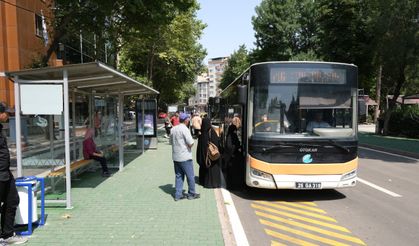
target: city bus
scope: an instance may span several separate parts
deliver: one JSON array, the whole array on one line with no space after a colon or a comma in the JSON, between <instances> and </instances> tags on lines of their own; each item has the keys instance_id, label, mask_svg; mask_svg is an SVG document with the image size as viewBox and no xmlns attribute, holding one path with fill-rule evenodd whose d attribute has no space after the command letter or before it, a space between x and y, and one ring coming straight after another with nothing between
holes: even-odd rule
<instances>
[{"instance_id":1,"label":"city bus","mask_svg":"<svg viewBox=\"0 0 419 246\"><path fill-rule=\"evenodd\" d=\"M232 117L241 117L241 124L238 133L241 144L242 163L226 166L238 166L243 169L241 178L246 185L252 187L270 189L332 189L356 186L358 161L357 132L357 65L328 62L289 62L268 62L253 64L221 92L220 114L224 134L222 136L225 142L226 129L232 121Z\"/></svg>"}]
</instances>

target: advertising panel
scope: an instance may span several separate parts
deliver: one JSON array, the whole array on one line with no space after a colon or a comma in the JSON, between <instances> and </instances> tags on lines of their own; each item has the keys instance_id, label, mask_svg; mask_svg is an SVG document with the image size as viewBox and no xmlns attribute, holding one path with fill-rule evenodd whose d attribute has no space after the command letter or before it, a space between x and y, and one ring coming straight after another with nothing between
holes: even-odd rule
<instances>
[{"instance_id":1,"label":"advertising panel","mask_svg":"<svg viewBox=\"0 0 419 246\"><path fill-rule=\"evenodd\" d=\"M141 100L137 100L136 105L136 129L138 134L143 135L149 137L156 137L157 135L157 103L155 99L148 99L143 101ZM142 106L144 105L144 117L143 116L143 110ZM144 123L143 124L143 119L144 119Z\"/></svg>"}]
</instances>

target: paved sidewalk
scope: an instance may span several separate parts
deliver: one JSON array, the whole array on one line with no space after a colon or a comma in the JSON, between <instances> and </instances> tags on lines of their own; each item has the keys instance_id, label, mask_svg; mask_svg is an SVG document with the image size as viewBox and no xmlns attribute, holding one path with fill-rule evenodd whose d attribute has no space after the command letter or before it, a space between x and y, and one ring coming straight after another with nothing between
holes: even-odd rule
<instances>
[{"instance_id":1,"label":"paved sidewalk","mask_svg":"<svg viewBox=\"0 0 419 246\"><path fill-rule=\"evenodd\" d=\"M365 147L374 148L379 150L391 152L397 154L409 156L415 158L419 158L419 139L412 139L396 137L385 136L377 135L370 133L359 133L358 136L360 145Z\"/></svg>"},{"instance_id":2,"label":"paved sidewalk","mask_svg":"<svg viewBox=\"0 0 419 246\"><path fill-rule=\"evenodd\" d=\"M170 145L165 141L158 144L158 150L149 150L128 164L122 172L114 173L109 179L101 178L99 172L80 175L80 181L73 182L72 196L74 208L70 210L50 207L46 209L47 216L46 225L36 229L26 245L220 245L224 244L213 190L203 188L197 184L197 191L201 194L201 198L196 200L182 200L175 203L172 196L174 180L174 175ZM195 165L195 173L197 176L198 169Z\"/></svg>"}]
</instances>

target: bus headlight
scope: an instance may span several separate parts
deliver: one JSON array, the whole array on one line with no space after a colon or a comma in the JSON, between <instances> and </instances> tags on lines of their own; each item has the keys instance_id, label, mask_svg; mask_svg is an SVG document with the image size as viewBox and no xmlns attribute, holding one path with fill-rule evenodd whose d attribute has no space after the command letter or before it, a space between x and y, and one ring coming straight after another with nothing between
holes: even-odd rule
<instances>
[{"instance_id":1,"label":"bus headlight","mask_svg":"<svg viewBox=\"0 0 419 246\"><path fill-rule=\"evenodd\" d=\"M357 173L356 170L352 170L354 171L351 171L345 174L341 177L341 181L347 180L355 177Z\"/></svg>"},{"instance_id":2,"label":"bus headlight","mask_svg":"<svg viewBox=\"0 0 419 246\"><path fill-rule=\"evenodd\" d=\"M250 172L252 176L263 179L271 181L273 181L273 178L271 174L267 173L264 172L256 169L250 168L251 169Z\"/></svg>"}]
</instances>

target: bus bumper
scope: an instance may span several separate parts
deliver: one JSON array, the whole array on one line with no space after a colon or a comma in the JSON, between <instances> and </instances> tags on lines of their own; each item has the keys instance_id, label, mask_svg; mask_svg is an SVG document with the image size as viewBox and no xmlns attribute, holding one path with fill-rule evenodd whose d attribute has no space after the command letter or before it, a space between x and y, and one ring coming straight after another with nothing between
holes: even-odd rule
<instances>
[{"instance_id":1,"label":"bus bumper","mask_svg":"<svg viewBox=\"0 0 419 246\"><path fill-rule=\"evenodd\" d=\"M352 187L356 185L357 179L358 158L348 162L344 163L318 164L305 164L301 165L295 164L272 164L257 160L248 155L246 169L246 184L251 187L269 189L330 189Z\"/></svg>"},{"instance_id":2,"label":"bus bumper","mask_svg":"<svg viewBox=\"0 0 419 246\"><path fill-rule=\"evenodd\" d=\"M333 189L342 188L353 187L357 184L357 179L356 170L340 175L273 175L266 173L260 171L255 169L250 169L246 178L246 184L251 187L267 189L308 189L312 190L317 189ZM307 185L302 187L296 183Z\"/></svg>"},{"instance_id":3,"label":"bus bumper","mask_svg":"<svg viewBox=\"0 0 419 246\"><path fill-rule=\"evenodd\" d=\"M275 183L278 189L335 189L340 188L353 187L356 185L357 179L356 175L348 179L342 180L343 175L312 175L308 176L300 175L275 175L274 177ZM296 183L305 184L309 184L308 187L299 187ZM309 188L314 186L311 184L321 184L314 188Z\"/></svg>"}]
</instances>

